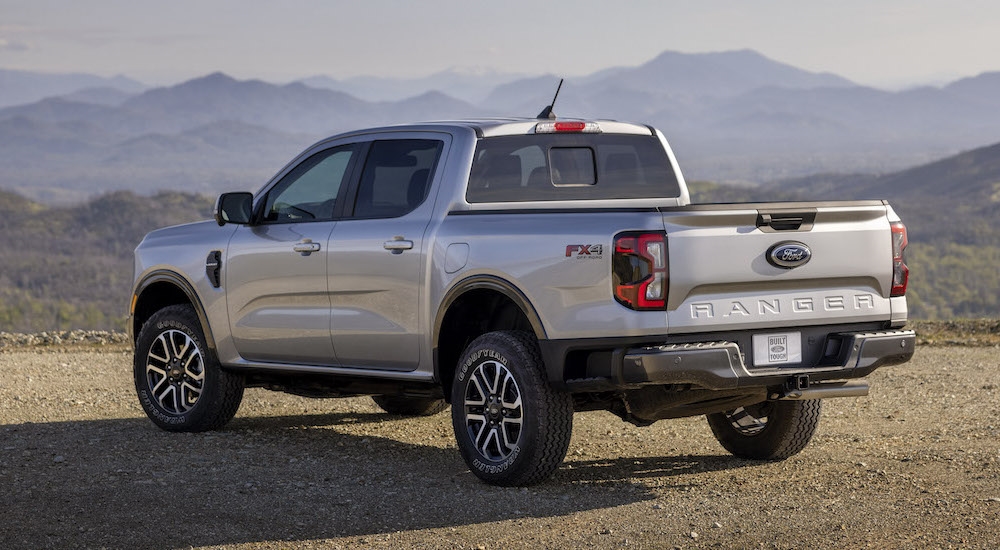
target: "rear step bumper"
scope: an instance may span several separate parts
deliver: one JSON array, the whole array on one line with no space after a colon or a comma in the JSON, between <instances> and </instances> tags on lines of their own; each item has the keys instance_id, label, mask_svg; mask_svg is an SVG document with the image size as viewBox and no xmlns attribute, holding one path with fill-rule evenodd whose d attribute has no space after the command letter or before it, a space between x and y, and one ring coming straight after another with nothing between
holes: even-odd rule
<instances>
[{"instance_id":1,"label":"rear step bumper","mask_svg":"<svg viewBox=\"0 0 1000 550\"><path fill-rule=\"evenodd\" d=\"M683 385L712 390L726 390L781 386L782 390L776 398L801 399L867 395L867 384L822 383L827 380L841 380L864 377L878 367L903 363L913 357L916 335L911 329L873 332L841 333L834 335L840 342L839 350L834 356L826 357L818 365L760 369L749 369L745 363L743 353L736 342L718 342L670 345L619 350L613 355L611 376L565 381L569 390L575 392L633 388L650 385Z\"/></svg>"}]
</instances>

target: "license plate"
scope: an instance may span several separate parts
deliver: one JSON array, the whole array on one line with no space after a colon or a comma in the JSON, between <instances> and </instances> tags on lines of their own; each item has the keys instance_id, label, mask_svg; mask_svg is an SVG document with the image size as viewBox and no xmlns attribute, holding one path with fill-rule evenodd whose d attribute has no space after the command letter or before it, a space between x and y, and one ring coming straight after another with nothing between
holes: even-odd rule
<instances>
[{"instance_id":1,"label":"license plate","mask_svg":"<svg viewBox=\"0 0 1000 550\"><path fill-rule=\"evenodd\" d=\"M754 362L755 366L799 363L802 361L801 332L790 332L788 333L762 334L753 335L752 341Z\"/></svg>"}]
</instances>

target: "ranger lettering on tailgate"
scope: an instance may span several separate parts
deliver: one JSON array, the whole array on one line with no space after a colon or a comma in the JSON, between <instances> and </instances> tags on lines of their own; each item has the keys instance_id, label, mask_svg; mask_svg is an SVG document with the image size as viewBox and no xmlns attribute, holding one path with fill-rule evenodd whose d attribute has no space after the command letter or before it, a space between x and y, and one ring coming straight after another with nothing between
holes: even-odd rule
<instances>
[{"instance_id":1,"label":"ranger lettering on tailgate","mask_svg":"<svg viewBox=\"0 0 1000 550\"><path fill-rule=\"evenodd\" d=\"M849 295L832 295L819 298L809 297L801 297L748 300L737 300L706 302L698 302L690 304L691 319L703 319L739 317L748 318L756 316L764 317L769 315L778 316L784 313L801 314L812 314L820 311L829 313L842 312L857 312L876 309L874 296L868 293Z\"/></svg>"}]
</instances>

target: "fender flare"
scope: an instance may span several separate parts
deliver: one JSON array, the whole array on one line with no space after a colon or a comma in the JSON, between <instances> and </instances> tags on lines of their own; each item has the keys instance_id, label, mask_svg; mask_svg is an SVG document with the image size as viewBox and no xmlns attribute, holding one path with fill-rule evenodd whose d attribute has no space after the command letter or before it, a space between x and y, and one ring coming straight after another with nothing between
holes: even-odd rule
<instances>
[{"instance_id":1,"label":"fender flare","mask_svg":"<svg viewBox=\"0 0 1000 550\"><path fill-rule=\"evenodd\" d=\"M433 342L433 350L437 351L443 321L452 304L459 298L469 291L483 289L494 291L503 295L512 301L526 317L537 339L542 340L547 338L545 329L537 312L528 299L517 287L508 281L499 277L491 275L473 275L462 280L451 287L442 300L438 308L434 323Z\"/></svg>"},{"instance_id":2,"label":"fender flare","mask_svg":"<svg viewBox=\"0 0 1000 550\"><path fill-rule=\"evenodd\" d=\"M206 340L206 345L213 351L217 349L213 333L202 303L192 284L179 273L169 270L157 270L146 275L139 281L133 294L134 302L129 311L130 318L129 325L131 330L134 324L135 306L146 290L151 286L158 283L169 283L183 292L195 310L197 316ZM138 337L139 326L134 332L132 338Z\"/></svg>"}]
</instances>

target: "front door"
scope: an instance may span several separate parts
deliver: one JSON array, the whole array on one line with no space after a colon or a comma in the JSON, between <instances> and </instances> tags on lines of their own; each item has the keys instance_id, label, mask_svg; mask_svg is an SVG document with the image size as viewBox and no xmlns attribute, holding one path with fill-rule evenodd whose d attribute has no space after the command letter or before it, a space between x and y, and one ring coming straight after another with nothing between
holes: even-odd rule
<instances>
[{"instance_id":1,"label":"front door","mask_svg":"<svg viewBox=\"0 0 1000 550\"><path fill-rule=\"evenodd\" d=\"M341 207L342 199L359 148L355 145L345 145L316 152L294 167L269 190L257 206L253 225L239 227L231 240L226 259L227 306L234 343L241 356L248 361L289 363L332 366L338 364L330 333L331 320L327 273L329 251L327 245Z\"/></svg>"}]
</instances>

